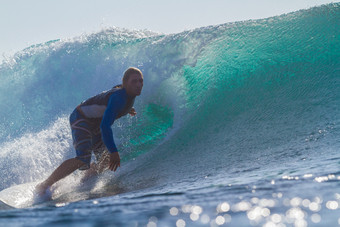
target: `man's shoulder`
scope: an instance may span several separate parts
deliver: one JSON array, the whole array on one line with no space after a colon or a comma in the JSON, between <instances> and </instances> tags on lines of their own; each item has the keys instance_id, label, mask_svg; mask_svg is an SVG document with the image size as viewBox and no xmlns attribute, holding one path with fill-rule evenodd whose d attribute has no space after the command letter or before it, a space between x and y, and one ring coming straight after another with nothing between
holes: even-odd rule
<instances>
[{"instance_id":1,"label":"man's shoulder","mask_svg":"<svg viewBox=\"0 0 340 227\"><path fill-rule=\"evenodd\" d=\"M110 99L116 104L119 104L124 105L126 101L127 97L127 95L125 89L121 88L114 88L110 91L112 91L110 95Z\"/></svg>"},{"instance_id":2,"label":"man's shoulder","mask_svg":"<svg viewBox=\"0 0 340 227\"><path fill-rule=\"evenodd\" d=\"M125 89L121 88L114 88L116 87L112 88L113 89L109 90L110 96L113 96L114 94L114 96L126 99L127 95Z\"/></svg>"},{"instance_id":3,"label":"man's shoulder","mask_svg":"<svg viewBox=\"0 0 340 227\"><path fill-rule=\"evenodd\" d=\"M126 99L123 89L124 88L118 87L113 87L112 89L108 90L106 90L84 101L80 104L81 106L98 105L107 105L110 99L114 97L117 97L114 99L118 100L122 100Z\"/></svg>"}]
</instances>

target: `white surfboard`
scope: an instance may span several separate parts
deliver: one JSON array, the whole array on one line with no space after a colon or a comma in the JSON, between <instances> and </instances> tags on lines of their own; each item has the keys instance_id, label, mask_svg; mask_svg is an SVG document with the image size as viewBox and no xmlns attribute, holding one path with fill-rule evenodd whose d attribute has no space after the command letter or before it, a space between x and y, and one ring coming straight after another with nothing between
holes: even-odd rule
<instances>
[{"instance_id":1,"label":"white surfboard","mask_svg":"<svg viewBox=\"0 0 340 227\"><path fill-rule=\"evenodd\" d=\"M16 207L13 207L0 200L0 210L4 210L13 209Z\"/></svg>"},{"instance_id":2,"label":"white surfboard","mask_svg":"<svg viewBox=\"0 0 340 227\"><path fill-rule=\"evenodd\" d=\"M38 196L35 192L35 187L39 182L35 182L27 183L16 185L0 191L0 210L20 208L26 208L31 207L36 205L70 203L78 201L109 196L117 194L121 192L121 189L117 188L109 188L105 187L105 181L97 181L97 178L93 178L92 180L88 180L85 184L77 185L71 185L66 184L56 185L53 190L48 193L43 197Z\"/></svg>"},{"instance_id":3,"label":"white surfboard","mask_svg":"<svg viewBox=\"0 0 340 227\"><path fill-rule=\"evenodd\" d=\"M35 201L34 191L36 186L38 182L34 182L30 183L27 183L13 186L8 188L1 191L0 192L0 209L21 208L25 208L34 205Z\"/></svg>"}]
</instances>

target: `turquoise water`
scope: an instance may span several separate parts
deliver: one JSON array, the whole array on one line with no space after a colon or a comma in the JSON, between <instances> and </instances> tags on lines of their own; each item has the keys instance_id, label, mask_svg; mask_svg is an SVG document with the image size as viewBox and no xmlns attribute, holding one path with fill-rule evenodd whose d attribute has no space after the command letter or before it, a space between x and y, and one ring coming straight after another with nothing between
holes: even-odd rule
<instances>
[{"instance_id":1,"label":"turquoise water","mask_svg":"<svg viewBox=\"0 0 340 227\"><path fill-rule=\"evenodd\" d=\"M0 158L1 190L13 185L41 180L47 176L64 160L74 156L67 118L75 106L85 99L120 82L124 70L130 66L137 66L143 71L145 79L143 93L136 101L137 118L127 117L116 122L113 128L123 162L118 172L103 174L98 180L80 186L78 172L56 185L54 189L54 201L26 208L0 211L0 224L19 226L55 225L82 226L220 226L340 226L340 132L339 127L340 107L340 4L335 3L266 19L245 21L206 27L171 35L165 35L144 31L130 31L122 29L112 29L67 40L56 40L30 47L3 61L0 67L0 118Z\"/></svg>"}]
</instances>

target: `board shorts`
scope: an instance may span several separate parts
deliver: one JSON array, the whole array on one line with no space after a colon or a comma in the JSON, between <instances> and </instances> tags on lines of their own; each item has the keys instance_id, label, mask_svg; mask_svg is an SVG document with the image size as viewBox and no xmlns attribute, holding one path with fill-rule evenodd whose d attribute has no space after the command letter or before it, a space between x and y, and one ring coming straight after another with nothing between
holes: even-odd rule
<instances>
[{"instance_id":1,"label":"board shorts","mask_svg":"<svg viewBox=\"0 0 340 227\"><path fill-rule=\"evenodd\" d=\"M94 128L90 121L85 118L76 107L70 116L70 124L72 132L73 145L76 151L76 158L85 164L78 169L81 170L85 170L90 168L91 158L93 152L95 156L97 161L100 160L101 156L107 151L101 137L100 128Z\"/></svg>"}]
</instances>

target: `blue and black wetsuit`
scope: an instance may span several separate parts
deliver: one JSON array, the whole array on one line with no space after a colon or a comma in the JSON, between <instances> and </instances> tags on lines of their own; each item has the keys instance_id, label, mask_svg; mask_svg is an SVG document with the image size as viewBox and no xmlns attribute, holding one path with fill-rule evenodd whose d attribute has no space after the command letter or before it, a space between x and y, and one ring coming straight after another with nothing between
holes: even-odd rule
<instances>
[{"instance_id":1,"label":"blue and black wetsuit","mask_svg":"<svg viewBox=\"0 0 340 227\"><path fill-rule=\"evenodd\" d=\"M128 96L125 89L120 86L114 86L111 90L105 91L81 103L73 112L70 116L70 121L72 132L73 144L77 154L76 158L82 161L86 164L80 169L86 169L90 167L91 157L91 152L93 151L97 159L100 157L106 148L109 153L117 152L117 148L114 142L113 135L111 127L115 120L129 113L134 103L134 99Z\"/></svg>"}]
</instances>

